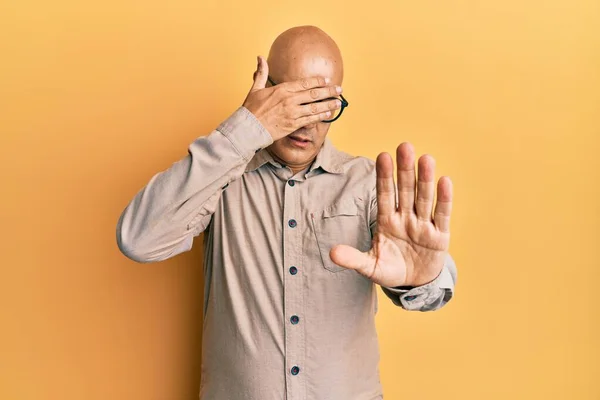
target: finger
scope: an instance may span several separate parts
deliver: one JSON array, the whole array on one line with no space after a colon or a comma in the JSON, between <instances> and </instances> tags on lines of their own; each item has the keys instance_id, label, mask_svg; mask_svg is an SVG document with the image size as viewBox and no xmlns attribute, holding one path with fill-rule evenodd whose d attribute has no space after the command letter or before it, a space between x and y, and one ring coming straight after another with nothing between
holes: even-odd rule
<instances>
[{"instance_id":1,"label":"finger","mask_svg":"<svg viewBox=\"0 0 600 400\"><path fill-rule=\"evenodd\" d=\"M337 245L332 248L330 252L330 258L334 263L343 267L355 270L366 276L371 276L375 265L375 259L368 253L364 253L353 247L345 245Z\"/></svg>"},{"instance_id":2,"label":"finger","mask_svg":"<svg viewBox=\"0 0 600 400\"><path fill-rule=\"evenodd\" d=\"M267 62L263 57L259 56L257 58L257 69L254 75L254 82L251 90L253 91L263 89L265 89L268 78L268 72L269 70Z\"/></svg>"},{"instance_id":3,"label":"finger","mask_svg":"<svg viewBox=\"0 0 600 400\"><path fill-rule=\"evenodd\" d=\"M313 88L294 93L293 100L294 104L306 104L339 96L342 92L341 86L334 85L318 88Z\"/></svg>"},{"instance_id":4,"label":"finger","mask_svg":"<svg viewBox=\"0 0 600 400\"><path fill-rule=\"evenodd\" d=\"M396 152L397 160L398 193L399 201L399 208L401 213L406 213L407 215L415 212L415 158L413 146L409 143L406 142L399 145Z\"/></svg>"},{"instance_id":5,"label":"finger","mask_svg":"<svg viewBox=\"0 0 600 400\"><path fill-rule=\"evenodd\" d=\"M377 177L376 182L378 211L378 217L392 215L396 210L395 188L393 174L393 161L391 157L388 153L382 153L377 157L376 164L376 169Z\"/></svg>"},{"instance_id":6,"label":"finger","mask_svg":"<svg viewBox=\"0 0 600 400\"><path fill-rule=\"evenodd\" d=\"M441 232L448 233L450 230L450 217L452 209L453 183L449 177L443 177L439 179L437 187L437 199L435 207L434 220L435 225Z\"/></svg>"},{"instance_id":7,"label":"finger","mask_svg":"<svg viewBox=\"0 0 600 400\"><path fill-rule=\"evenodd\" d=\"M294 122L296 129L298 129L307 125L322 121L327 119L331 117L332 114L331 111L327 111L322 113L310 115L298 118Z\"/></svg>"},{"instance_id":8,"label":"finger","mask_svg":"<svg viewBox=\"0 0 600 400\"><path fill-rule=\"evenodd\" d=\"M430 222L432 221L432 214L434 191L435 162L434 158L428 155L424 155L420 157L418 164L417 198L415 203L416 207L417 217L422 220Z\"/></svg>"},{"instance_id":9,"label":"finger","mask_svg":"<svg viewBox=\"0 0 600 400\"><path fill-rule=\"evenodd\" d=\"M330 77L316 76L315 77L305 78L299 80L288 82L286 82L281 85L291 92L300 92L309 90L314 88L318 88L327 86L331 81Z\"/></svg>"},{"instance_id":10,"label":"finger","mask_svg":"<svg viewBox=\"0 0 600 400\"><path fill-rule=\"evenodd\" d=\"M337 99L334 100L311 103L309 104L297 106L293 114L296 115L296 118L302 117L308 115L324 113L324 112L337 110L337 109L341 108L341 101Z\"/></svg>"}]
</instances>

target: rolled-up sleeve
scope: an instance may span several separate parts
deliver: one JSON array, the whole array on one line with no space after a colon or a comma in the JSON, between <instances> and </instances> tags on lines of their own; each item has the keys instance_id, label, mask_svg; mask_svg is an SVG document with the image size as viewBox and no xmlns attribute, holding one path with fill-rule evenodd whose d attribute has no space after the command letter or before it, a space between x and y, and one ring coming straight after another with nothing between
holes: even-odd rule
<instances>
[{"instance_id":1,"label":"rolled-up sleeve","mask_svg":"<svg viewBox=\"0 0 600 400\"><path fill-rule=\"evenodd\" d=\"M457 279L457 272L456 265L452 257L448 255L441 273L431 282L424 285L412 288L398 288L382 287L383 292L391 299L394 304L410 311L434 311L440 309L452 299Z\"/></svg>"}]
</instances>

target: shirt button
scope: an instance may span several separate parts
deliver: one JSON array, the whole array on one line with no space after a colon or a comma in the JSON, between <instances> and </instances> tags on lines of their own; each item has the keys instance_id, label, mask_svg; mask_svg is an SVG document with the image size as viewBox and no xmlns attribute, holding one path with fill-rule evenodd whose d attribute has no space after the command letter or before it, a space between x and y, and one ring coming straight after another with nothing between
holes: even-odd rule
<instances>
[{"instance_id":1,"label":"shirt button","mask_svg":"<svg viewBox=\"0 0 600 400\"><path fill-rule=\"evenodd\" d=\"M295 185L295 181L291 180L288 181L289 186L293 187Z\"/></svg>"},{"instance_id":2,"label":"shirt button","mask_svg":"<svg viewBox=\"0 0 600 400\"><path fill-rule=\"evenodd\" d=\"M407 301L411 301L417 298L417 296L415 295L409 295L411 296L406 296L404 299Z\"/></svg>"},{"instance_id":3,"label":"shirt button","mask_svg":"<svg viewBox=\"0 0 600 400\"><path fill-rule=\"evenodd\" d=\"M295 266L291 266L289 270L290 274L292 275L296 275L298 271L298 270Z\"/></svg>"},{"instance_id":4,"label":"shirt button","mask_svg":"<svg viewBox=\"0 0 600 400\"><path fill-rule=\"evenodd\" d=\"M294 375L298 375L299 371L300 373L300 368L297 366L293 366L291 369L291 374Z\"/></svg>"},{"instance_id":5,"label":"shirt button","mask_svg":"<svg viewBox=\"0 0 600 400\"><path fill-rule=\"evenodd\" d=\"M297 225L297 223L295 219L291 219L288 221L288 225L292 228L295 228Z\"/></svg>"},{"instance_id":6,"label":"shirt button","mask_svg":"<svg viewBox=\"0 0 600 400\"><path fill-rule=\"evenodd\" d=\"M297 325L299 321L299 317L297 315L293 315L290 319L291 323L295 325L296 323Z\"/></svg>"}]
</instances>

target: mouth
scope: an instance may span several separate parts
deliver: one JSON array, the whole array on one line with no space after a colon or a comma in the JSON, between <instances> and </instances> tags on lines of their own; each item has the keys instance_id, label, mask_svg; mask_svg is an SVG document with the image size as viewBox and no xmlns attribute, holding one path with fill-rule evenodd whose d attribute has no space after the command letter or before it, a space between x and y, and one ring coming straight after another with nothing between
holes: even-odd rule
<instances>
[{"instance_id":1,"label":"mouth","mask_svg":"<svg viewBox=\"0 0 600 400\"><path fill-rule=\"evenodd\" d=\"M289 135L287 137L292 144L298 147L304 148L308 146L312 141L309 139L305 137L298 135Z\"/></svg>"}]
</instances>

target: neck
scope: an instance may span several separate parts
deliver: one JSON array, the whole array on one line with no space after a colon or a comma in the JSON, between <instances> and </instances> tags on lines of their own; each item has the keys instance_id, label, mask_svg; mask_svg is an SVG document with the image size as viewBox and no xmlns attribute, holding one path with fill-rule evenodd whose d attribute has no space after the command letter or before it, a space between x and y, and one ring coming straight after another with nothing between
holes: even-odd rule
<instances>
[{"instance_id":1,"label":"neck","mask_svg":"<svg viewBox=\"0 0 600 400\"><path fill-rule=\"evenodd\" d=\"M287 167L292 171L294 175L308 167L313 163L316 158L316 156L304 163L300 164L291 164L281 159L268 148L267 149L267 150L274 160L282 165L286 166Z\"/></svg>"}]
</instances>

